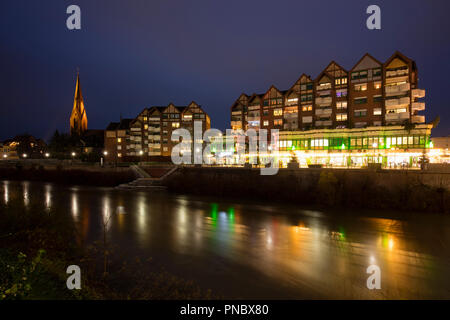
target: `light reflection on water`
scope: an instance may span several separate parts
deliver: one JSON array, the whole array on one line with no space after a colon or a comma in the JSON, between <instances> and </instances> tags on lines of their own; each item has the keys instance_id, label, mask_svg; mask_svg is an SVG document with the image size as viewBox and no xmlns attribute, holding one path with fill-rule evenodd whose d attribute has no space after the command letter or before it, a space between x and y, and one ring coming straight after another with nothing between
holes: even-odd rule
<instances>
[{"instance_id":1,"label":"light reflection on water","mask_svg":"<svg viewBox=\"0 0 450 320\"><path fill-rule=\"evenodd\" d=\"M450 270L450 252L444 249L450 245L449 219L445 217L427 216L406 220L355 217L278 205L259 205L248 203L230 203L223 200L170 195L163 193L132 192L101 188L63 187L50 184L40 184L25 182L2 182L3 204L9 204L13 198L22 200L26 208L34 201L43 201L45 208L59 208L72 216L79 229L84 244L100 239L104 228L110 241L122 249L125 257L132 258L138 255L144 258L151 257L172 272L195 280L200 284L231 297L258 298L315 298L319 297L344 298L450 298L450 282L446 275ZM378 264L382 271L382 290L370 291L365 287L367 278L366 269L370 264Z\"/></svg>"}]
</instances>

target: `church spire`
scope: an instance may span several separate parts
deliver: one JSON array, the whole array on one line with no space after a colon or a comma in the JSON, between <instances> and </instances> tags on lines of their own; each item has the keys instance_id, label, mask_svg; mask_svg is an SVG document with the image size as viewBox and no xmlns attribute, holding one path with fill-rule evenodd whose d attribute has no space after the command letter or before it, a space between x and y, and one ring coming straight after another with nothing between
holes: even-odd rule
<instances>
[{"instance_id":1,"label":"church spire","mask_svg":"<svg viewBox=\"0 0 450 320\"><path fill-rule=\"evenodd\" d=\"M82 135L87 129L87 117L81 90L81 87L79 74L79 70L77 68L77 76L75 93L73 106L72 113L70 119L70 131L72 135Z\"/></svg>"}]
</instances>

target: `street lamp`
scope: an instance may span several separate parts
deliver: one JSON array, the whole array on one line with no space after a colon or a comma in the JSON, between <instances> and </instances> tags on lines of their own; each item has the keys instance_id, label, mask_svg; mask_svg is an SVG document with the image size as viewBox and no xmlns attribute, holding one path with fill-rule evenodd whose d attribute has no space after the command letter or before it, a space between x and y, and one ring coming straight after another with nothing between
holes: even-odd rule
<instances>
[{"instance_id":1,"label":"street lamp","mask_svg":"<svg viewBox=\"0 0 450 320\"><path fill-rule=\"evenodd\" d=\"M49 153L45 153L45 157L48 158L50 157L50 154Z\"/></svg>"},{"instance_id":2,"label":"street lamp","mask_svg":"<svg viewBox=\"0 0 450 320\"><path fill-rule=\"evenodd\" d=\"M5 154L4 153L3 158L7 158L7 154Z\"/></svg>"},{"instance_id":3,"label":"street lamp","mask_svg":"<svg viewBox=\"0 0 450 320\"><path fill-rule=\"evenodd\" d=\"M142 157L143 153L143 152L142 149L139 153Z\"/></svg>"},{"instance_id":4,"label":"street lamp","mask_svg":"<svg viewBox=\"0 0 450 320\"><path fill-rule=\"evenodd\" d=\"M108 153L109 152L105 151L103 153L106 157Z\"/></svg>"},{"instance_id":5,"label":"street lamp","mask_svg":"<svg viewBox=\"0 0 450 320\"><path fill-rule=\"evenodd\" d=\"M25 153L21 156L23 156L23 158L27 158L27 154Z\"/></svg>"},{"instance_id":6,"label":"street lamp","mask_svg":"<svg viewBox=\"0 0 450 320\"><path fill-rule=\"evenodd\" d=\"M77 155L75 154L77 153L73 152L71 153L72 157L75 157Z\"/></svg>"}]
</instances>

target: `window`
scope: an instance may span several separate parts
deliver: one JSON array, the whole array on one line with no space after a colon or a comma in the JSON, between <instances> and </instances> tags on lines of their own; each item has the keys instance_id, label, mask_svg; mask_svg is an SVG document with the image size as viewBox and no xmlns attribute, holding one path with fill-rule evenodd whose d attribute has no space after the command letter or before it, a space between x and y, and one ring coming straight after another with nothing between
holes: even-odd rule
<instances>
[{"instance_id":1,"label":"window","mask_svg":"<svg viewBox=\"0 0 450 320\"><path fill-rule=\"evenodd\" d=\"M336 108L339 109L346 109L347 107L347 101L340 101L342 102L337 102L336 104Z\"/></svg>"},{"instance_id":2,"label":"window","mask_svg":"<svg viewBox=\"0 0 450 320\"><path fill-rule=\"evenodd\" d=\"M274 122L274 126L281 126L282 124L282 119L275 119Z\"/></svg>"},{"instance_id":3,"label":"window","mask_svg":"<svg viewBox=\"0 0 450 320\"><path fill-rule=\"evenodd\" d=\"M263 101L264 106L269 106L269 100L264 100L264 103Z\"/></svg>"},{"instance_id":4,"label":"window","mask_svg":"<svg viewBox=\"0 0 450 320\"><path fill-rule=\"evenodd\" d=\"M302 102L309 101L313 100L313 98L312 94L302 94L301 96L301 100Z\"/></svg>"},{"instance_id":5,"label":"window","mask_svg":"<svg viewBox=\"0 0 450 320\"><path fill-rule=\"evenodd\" d=\"M264 126L268 126L269 125L269 121L268 120L264 120L263 124Z\"/></svg>"},{"instance_id":6,"label":"window","mask_svg":"<svg viewBox=\"0 0 450 320\"><path fill-rule=\"evenodd\" d=\"M335 79L335 84L338 85L343 85L347 84L347 78L345 77L340 77Z\"/></svg>"},{"instance_id":7,"label":"window","mask_svg":"<svg viewBox=\"0 0 450 320\"><path fill-rule=\"evenodd\" d=\"M163 147L163 151L166 152L168 151L168 147Z\"/></svg>"},{"instance_id":8,"label":"window","mask_svg":"<svg viewBox=\"0 0 450 320\"><path fill-rule=\"evenodd\" d=\"M307 105L302 107L302 111L306 112L307 111L312 111L312 105Z\"/></svg>"},{"instance_id":9,"label":"window","mask_svg":"<svg viewBox=\"0 0 450 320\"><path fill-rule=\"evenodd\" d=\"M147 121L147 117L145 115L143 118L143 121Z\"/></svg>"},{"instance_id":10,"label":"window","mask_svg":"<svg viewBox=\"0 0 450 320\"><path fill-rule=\"evenodd\" d=\"M366 83L364 84L356 84L354 87L356 92L357 91L366 91L367 89L367 85Z\"/></svg>"},{"instance_id":11,"label":"window","mask_svg":"<svg viewBox=\"0 0 450 320\"><path fill-rule=\"evenodd\" d=\"M381 68L375 68L377 69L373 69L373 75L374 77L379 76L381 76Z\"/></svg>"},{"instance_id":12,"label":"window","mask_svg":"<svg viewBox=\"0 0 450 320\"><path fill-rule=\"evenodd\" d=\"M381 82L374 82L374 89L380 89L381 87Z\"/></svg>"},{"instance_id":13,"label":"window","mask_svg":"<svg viewBox=\"0 0 450 320\"><path fill-rule=\"evenodd\" d=\"M146 130L148 129L148 125L146 123L144 126L145 131Z\"/></svg>"},{"instance_id":14,"label":"window","mask_svg":"<svg viewBox=\"0 0 450 320\"><path fill-rule=\"evenodd\" d=\"M373 102L382 102L383 98L381 95L375 95L377 96L373 96Z\"/></svg>"},{"instance_id":15,"label":"window","mask_svg":"<svg viewBox=\"0 0 450 320\"><path fill-rule=\"evenodd\" d=\"M367 110L365 109L361 109L363 110L355 110L354 112L354 116L357 117L365 117L367 114Z\"/></svg>"},{"instance_id":16,"label":"window","mask_svg":"<svg viewBox=\"0 0 450 320\"><path fill-rule=\"evenodd\" d=\"M267 110L263 110L263 114L264 116L268 116L269 115L269 111L266 109Z\"/></svg>"},{"instance_id":17,"label":"window","mask_svg":"<svg viewBox=\"0 0 450 320\"><path fill-rule=\"evenodd\" d=\"M172 122L172 128L179 128L180 127L180 123L178 122Z\"/></svg>"},{"instance_id":18,"label":"window","mask_svg":"<svg viewBox=\"0 0 450 320\"><path fill-rule=\"evenodd\" d=\"M362 97L360 98L355 98L354 101L355 104L366 104L367 102L367 97Z\"/></svg>"},{"instance_id":19,"label":"window","mask_svg":"<svg viewBox=\"0 0 450 320\"><path fill-rule=\"evenodd\" d=\"M347 119L347 114L345 113L341 113L343 114L336 114L336 120L339 121L346 121Z\"/></svg>"},{"instance_id":20,"label":"window","mask_svg":"<svg viewBox=\"0 0 450 320\"><path fill-rule=\"evenodd\" d=\"M122 153L118 153L118 157L121 158L122 157Z\"/></svg>"},{"instance_id":21,"label":"window","mask_svg":"<svg viewBox=\"0 0 450 320\"><path fill-rule=\"evenodd\" d=\"M117 140L117 143L121 143L122 141L121 137L120 139L119 137Z\"/></svg>"},{"instance_id":22,"label":"window","mask_svg":"<svg viewBox=\"0 0 450 320\"><path fill-rule=\"evenodd\" d=\"M283 112L283 110L281 109L274 109L273 114L275 116L282 116Z\"/></svg>"},{"instance_id":23,"label":"window","mask_svg":"<svg viewBox=\"0 0 450 320\"><path fill-rule=\"evenodd\" d=\"M380 108L374 108L373 111L373 115L379 116L377 115L382 115L382 109Z\"/></svg>"},{"instance_id":24,"label":"window","mask_svg":"<svg viewBox=\"0 0 450 320\"><path fill-rule=\"evenodd\" d=\"M341 90L337 90L336 93L336 97L346 97L347 95L347 89L339 89Z\"/></svg>"}]
</instances>

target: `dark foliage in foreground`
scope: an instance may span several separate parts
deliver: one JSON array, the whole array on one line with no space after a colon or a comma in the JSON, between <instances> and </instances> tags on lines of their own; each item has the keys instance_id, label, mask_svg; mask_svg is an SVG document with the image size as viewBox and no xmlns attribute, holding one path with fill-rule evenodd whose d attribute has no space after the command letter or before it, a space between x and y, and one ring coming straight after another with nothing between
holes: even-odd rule
<instances>
[{"instance_id":1,"label":"dark foliage in foreground","mask_svg":"<svg viewBox=\"0 0 450 320\"><path fill-rule=\"evenodd\" d=\"M81 246L73 220L65 211L56 209L50 210L32 203L26 208L22 202L13 200L6 205L0 207L0 300L7 299L206 299L211 298L211 293L200 288L192 282L181 279L163 270L157 270L152 264L151 260L145 261L137 260L124 262L109 242L96 242L86 248ZM74 264L79 265L82 272L82 290L68 290L66 286L67 275L66 268ZM105 255L109 258L107 264L103 264Z\"/></svg>"}]
</instances>

